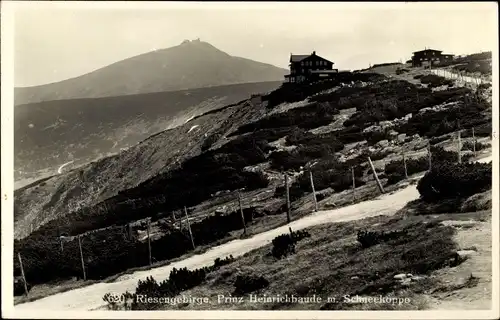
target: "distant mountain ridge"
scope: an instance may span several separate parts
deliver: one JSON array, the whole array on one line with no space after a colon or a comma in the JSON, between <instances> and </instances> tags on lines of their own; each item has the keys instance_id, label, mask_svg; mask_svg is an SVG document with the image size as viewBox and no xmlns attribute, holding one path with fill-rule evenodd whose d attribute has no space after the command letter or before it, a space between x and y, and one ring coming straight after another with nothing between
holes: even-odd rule
<instances>
[{"instance_id":1,"label":"distant mountain ridge","mask_svg":"<svg viewBox=\"0 0 500 320\"><path fill-rule=\"evenodd\" d=\"M15 88L15 105L55 100L110 97L116 96L173 91L236 84L273 81L281 81L287 70L268 64L230 55L218 49L209 43L197 40L191 41L187 40L179 45L146 53L117 62L84 75L54 83L36 86Z\"/></svg>"}]
</instances>

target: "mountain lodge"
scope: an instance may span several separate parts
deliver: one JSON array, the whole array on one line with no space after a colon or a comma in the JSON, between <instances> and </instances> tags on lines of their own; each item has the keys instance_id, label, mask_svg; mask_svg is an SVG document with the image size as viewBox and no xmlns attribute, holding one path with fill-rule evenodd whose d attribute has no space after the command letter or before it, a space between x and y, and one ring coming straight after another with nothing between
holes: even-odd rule
<instances>
[{"instance_id":1,"label":"mountain lodge","mask_svg":"<svg viewBox=\"0 0 500 320\"><path fill-rule=\"evenodd\" d=\"M438 65L444 62L452 61L454 56L453 54L442 54L442 51L438 50L430 49L425 48L424 50L413 52L413 55L411 59L412 67L429 66Z\"/></svg>"},{"instance_id":2,"label":"mountain lodge","mask_svg":"<svg viewBox=\"0 0 500 320\"><path fill-rule=\"evenodd\" d=\"M290 55L290 74L285 75L285 83L298 83L306 81L313 81L330 77L338 72L338 70L333 68L334 63L317 55L314 50L313 53L309 55Z\"/></svg>"}]
</instances>

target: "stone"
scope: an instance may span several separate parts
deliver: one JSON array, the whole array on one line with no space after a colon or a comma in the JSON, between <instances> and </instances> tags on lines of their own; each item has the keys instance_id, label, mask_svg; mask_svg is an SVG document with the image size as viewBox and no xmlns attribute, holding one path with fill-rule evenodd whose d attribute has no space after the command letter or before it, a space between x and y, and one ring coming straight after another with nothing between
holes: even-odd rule
<instances>
[{"instance_id":1,"label":"stone","mask_svg":"<svg viewBox=\"0 0 500 320\"><path fill-rule=\"evenodd\" d=\"M389 146L389 141L387 140L380 140L382 141L377 142L376 146L380 147L381 148L385 148Z\"/></svg>"},{"instance_id":2,"label":"stone","mask_svg":"<svg viewBox=\"0 0 500 320\"><path fill-rule=\"evenodd\" d=\"M398 134L398 132L394 130L390 130L388 133L389 137L392 139L393 139L397 138Z\"/></svg>"},{"instance_id":3,"label":"stone","mask_svg":"<svg viewBox=\"0 0 500 320\"><path fill-rule=\"evenodd\" d=\"M476 251L472 250L459 250L458 252L457 250L457 254L460 258L464 259L467 258L476 253Z\"/></svg>"},{"instance_id":4,"label":"stone","mask_svg":"<svg viewBox=\"0 0 500 320\"><path fill-rule=\"evenodd\" d=\"M422 276L413 276L411 279L411 281L416 281L414 282L419 281L420 281L426 278Z\"/></svg>"},{"instance_id":5,"label":"stone","mask_svg":"<svg viewBox=\"0 0 500 320\"><path fill-rule=\"evenodd\" d=\"M406 134L404 133L400 133L402 134L398 134L397 138L396 138L399 143L404 143L406 138Z\"/></svg>"},{"instance_id":6,"label":"stone","mask_svg":"<svg viewBox=\"0 0 500 320\"><path fill-rule=\"evenodd\" d=\"M402 280L406 279L407 275L406 277L406 274L402 273L400 274L398 274L393 277L394 279L398 280Z\"/></svg>"}]
</instances>

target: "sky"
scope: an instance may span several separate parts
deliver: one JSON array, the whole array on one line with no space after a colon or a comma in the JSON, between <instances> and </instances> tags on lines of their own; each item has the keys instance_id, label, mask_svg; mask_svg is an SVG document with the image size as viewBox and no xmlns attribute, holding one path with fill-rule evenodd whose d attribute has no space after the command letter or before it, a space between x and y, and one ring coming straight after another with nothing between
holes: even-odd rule
<instances>
[{"instance_id":1,"label":"sky","mask_svg":"<svg viewBox=\"0 0 500 320\"><path fill-rule=\"evenodd\" d=\"M193 40L199 38L230 54L287 68L290 53L305 54L315 51L319 55L334 62L338 69L359 69L377 63L404 61L411 57L411 52L429 47L442 50L446 53L465 54L496 49L497 27L496 2L424 3L373 3L307 2L206 3L160 2L151 3L127 2L81 3L83 2L13 2L14 12L14 86L28 86L44 84L63 80L84 74L121 60L150 51L179 45L185 39Z\"/></svg>"}]
</instances>

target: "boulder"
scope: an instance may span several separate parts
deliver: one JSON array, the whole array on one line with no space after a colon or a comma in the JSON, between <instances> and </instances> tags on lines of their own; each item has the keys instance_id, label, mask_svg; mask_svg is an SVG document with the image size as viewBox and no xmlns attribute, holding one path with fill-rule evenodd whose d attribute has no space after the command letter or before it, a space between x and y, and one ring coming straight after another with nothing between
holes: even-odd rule
<instances>
[{"instance_id":1,"label":"boulder","mask_svg":"<svg viewBox=\"0 0 500 320\"><path fill-rule=\"evenodd\" d=\"M378 142L377 142L376 146L380 148L385 148L389 146L389 141L387 140L382 140Z\"/></svg>"},{"instance_id":2,"label":"boulder","mask_svg":"<svg viewBox=\"0 0 500 320\"><path fill-rule=\"evenodd\" d=\"M406 138L406 134L404 133L400 133L402 134L398 134L397 138L396 138L398 142L402 144L404 143Z\"/></svg>"},{"instance_id":3,"label":"boulder","mask_svg":"<svg viewBox=\"0 0 500 320\"><path fill-rule=\"evenodd\" d=\"M470 257L470 256L475 254L477 252L473 250L459 250L458 252L457 250L457 255L462 259L466 259Z\"/></svg>"},{"instance_id":4,"label":"boulder","mask_svg":"<svg viewBox=\"0 0 500 320\"><path fill-rule=\"evenodd\" d=\"M407 275L403 273L399 274L398 274L393 277L396 280L401 280L401 281L407 278Z\"/></svg>"},{"instance_id":5,"label":"boulder","mask_svg":"<svg viewBox=\"0 0 500 320\"><path fill-rule=\"evenodd\" d=\"M388 134L391 140L392 139L393 139L397 138L398 134L399 133L394 130L390 130L388 133Z\"/></svg>"}]
</instances>

